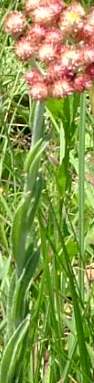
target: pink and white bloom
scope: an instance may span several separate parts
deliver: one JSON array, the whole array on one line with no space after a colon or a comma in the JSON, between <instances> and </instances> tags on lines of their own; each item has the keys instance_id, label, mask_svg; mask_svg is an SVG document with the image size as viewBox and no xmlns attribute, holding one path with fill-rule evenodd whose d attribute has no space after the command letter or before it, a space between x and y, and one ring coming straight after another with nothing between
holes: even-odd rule
<instances>
[{"instance_id":1,"label":"pink and white bloom","mask_svg":"<svg viewBox=\"0 0 94 383\"><path fill-rule=\"evenodd\" d=\"M71 80L70 82L67 78L63 78L65 79L54 81L55 82L51 85L50 92L51 96L55 98L61 98L68 95L71 95L73 91L73 86Z\"/></svg>"},{"instance_id":2,"label":"pink and white bloom","mask_svg":"<svg viewBox=\"0 0 94 383\"><path fill-rule=\"evenodd\" d=\"M83 47L84 59L84 63L87 65L94 63L94 46L91 46L87 44L86 46L85 43Z\"/></svg>"},{"instance_id":3,"label":"pink and white bloom","mask_svg":"<svg viewBox=\"0 0 94 383\"><path fill-rule=\"evenodd\" d=\"M75 46L67 46L65 50L61 55L60 60L60 64L61 62L62 67L67 68L70 70L74 70L80 66L84 65L83 64L83 50Z\"/></svg>"},{"instance_id":4,"label":"pink and white bloom","mask_svg":"<svg viewBox=\"0 0 94 383\"><path fill-rule=\"evenodd\" d=\"M22 12L19 12L15 10L16 11L10 11L5 18L4 24L4 28L5 32L11 34L15 37L19 35L23 32L26 27L26 19Z\"/></svg>"},{"instance_id":5,"label":"pink and white bloom","mask_svg":"<svg viewBox=\"0 0 94 383\"><path fill-rule=\"evenodd\" d=\"M85 90L86 89L90 89L92 86L92 81L90 77L91 76L85 73L81 73L83 74L78 74L74 79L74 91L79 92L81 92Z\"/></svg>"},{"instance_id":6,"label":"pink and white bloom","mask_svg":"<svg viewBox=\"0 0 94 383\"><path fill-rule=\"evenodd\" d=\"M39 60L43 62L48 63L51 61L55 60L56 56L57 58L58 50L58 45L56 44L54 44L45 40L41 46L39 47L38 56Z\"/></svg>"},{"instance_id":7,"label":"pink and white bloom","mask_svg":"<svg viewBox=\"0 0 94 383\"><path fill-rule=\"evenodd\" d=\"M50 28L46 28L45 35L46 42L51 43L49 44L54 44L61 43L63 39L62 33L59 28L55 27L48 27Z\"/></svg>"},{"instance_id":8,"label":"pink and white bloom","mask_svg":"<svg viewBox=\"0 0 94 383\"><path fill-rule=\"evenodd\" d=\"M52 63L51 62L48 66L47 74L48 78L48 81L55 82L53 81L58 79L61 80L65 77L69 79L72 79L74 75L74 73L71 67L71 71L69 68L65 67L61 64L59 60L57 61L56 61Z\"/></svg>"},{"instance_id":9,"label":"pink and white bloom","mask_svg":"<svg viewBox=\"0 0 94 383\"><path fill-rule=\"evenodd\" d=\"M29 93L33 99L38 100L46 99L49 95L49 92L47 84L43 81L42 82L38 82L33 84L33 86L29 89Z\"/></svg>"},{"instance_id":10,"label":"pink and white bloom","mask_svg":"<svg viewBox=\"0 0 94 383\"><path fill-rule=\"evenodd\" d=\"M73 32L73 33L76 32L80 29L81 29L83 21L83 17L85 16L85 12L84 9L80 3L74 2L64 10L61 15L60 19L59 26L64 35L68 35Z\"/></svg>"},{"instance_id":11,"label":"pink and white bloom","mask_svg":"<svg viewBox=\"0 0 94 383\"><path fill-rule=\"evenodd\" d=\"M86 68L86 72L90 77L93 81L94 79L94 63L93 63Z\"/></svg>"},{"instance_id":12,"label":"pink and white bloom","mask_svg":"<svg viewBox=\"0 0 94 383\"><path fill-rule=\"evenodd\" d=\"M65 4L60 0L53 0L49 1L44 1L44 3L40 5L38 6L40 7L35 8L33 12L32 13L32 18L33 22L42 24L46 24L48 25L53 22L56 24L58 16L59 16L62 10L65 6Z\"/></svg>"},{"instance_id":13,"label":"pink and white bloom","mask_svg":"<svg viewBox=\"0 0 94 383\"><path fill-rule=\"evenodd\" d=\"M31 44L29 40L25 37L22 37L16 42L15 47L15 52L18 58L22 60L22 61L26 61L30 59L34 55L35 51L33 46Z\"/></svg>"},{"instance_id":14,"label":"pink and white bloom","mask_svg":"<svg viewBox=\"0 0 94 383\"><path fill-rule=\"evenodd\" d=\"M27 36L28 40L30 40L32 44L39 44L45 37L46 32L45 27L39 24L34 24L36 25L32 25L32 27L29 27L27 32Z\"/></svg>"},{"instance_id":15,"label":"pink and white bloom","mask_svg":"<svg viewBox=\"0 0 94 383\"><path fill-rule=\"evenodd\" d=\"M25 5L25 9L27 14L31 13L32 11L38 7L39 7L40 3L40 0L26 0Z\"/></svg>"},{"instance_id":16,"label":"pink and white bloom","mask_svg":"<svg viewBox=\"0 0 94 383\"><path fill-rule=\"evenodd\" d=\"M88 38L93 36L94 34L94 7L91 7L91 8L90 12L86 15L83 25L82 34L83 38L87 40L88 43Z\"/></svg>"},{"instance_id":17,"label":"pink and white bloom","mask_svg":"<svg viewBox=\"0 0 94 383\"><path fill-rule=\"evenodd\" d=\"M40 83L38 82L43 82L44 80L43 76L37 69L33 69L29 71L25 74L25 79L27 83L30 87L34 85L32 84L37 84L37 82Z\"/></svg>"}]
</instances>

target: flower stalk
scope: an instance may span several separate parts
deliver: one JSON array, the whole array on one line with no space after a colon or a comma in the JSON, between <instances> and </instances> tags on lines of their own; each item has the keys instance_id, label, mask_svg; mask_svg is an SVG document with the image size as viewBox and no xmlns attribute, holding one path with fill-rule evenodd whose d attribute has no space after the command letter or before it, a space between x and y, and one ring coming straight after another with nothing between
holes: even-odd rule
<instances>
[{"instance_id":1,"label":"flower stalk","mask_svg":"<svg viewBox=\"0 0 94 383\"><path fill-rule=\"evenodd\" d=\"M79 136L79 251L80 249L79 258L79 285L81 293L82 299L83 301L84 297L84 266L85 262L84 257L84 190L85 170L85 126L86 100L86 96L85 91L82 95L81 93L80 102L80 117Z\"/></svg>"},{"instance_id":2,"label":"flower stalk","mask_svg":"<svg viewBox=\"0 0 94 383\"><path fill-rule=\"evenodd\" d=\"M32 149L33 147L37 142L38 141L42 138L42 134L43 120L44 105L43 102L37 101L35 109L35 113L33 125L32 138Z\"/></svg>"}]
</instances>

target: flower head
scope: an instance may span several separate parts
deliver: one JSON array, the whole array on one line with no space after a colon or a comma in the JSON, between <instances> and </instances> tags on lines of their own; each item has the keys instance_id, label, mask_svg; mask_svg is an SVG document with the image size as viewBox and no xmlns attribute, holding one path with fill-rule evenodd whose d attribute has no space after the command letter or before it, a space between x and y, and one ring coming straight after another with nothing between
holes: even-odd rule
<instances>
[{"instance_id":1,"label":"flower head","mask_svg":"<svg viewBox=\"0 0 94 383\"><path fill-rule=\"evenodd\" d=\"M53 21L55 25L56 24L58 16L59 16L62 10L65 5L64 4L61 0L50 0L52 1L47 1L40 5L38 6L40 7L35 8L32 13L32 18L33 22L42 24L46 24L48 25L52 23Z\"/></svg>"},{"instance_id":2,"label":"flower head","mask_svg":"<svg viewBox=\"0 0 94 383\"><path fill-rule=\"evenodd\" d=\"M51 61L55 60L56 56L57 58L58 50L58 45L45 40L41 46L39 48L38 54L39 60L41 60L43 62L47 63Z\"/></svg>"},{"instance_id":3,"label":"flower head","mask_svg":"<svg viewBox=\"0 0 94 383\"><path fill-rule=\"evenodd\" d=\"M83 40L84 38L87 42L88 40L88 38L92 37L94 33L94 7L92 7L90 11L86 16L83 24L82 32Z\"/></svg>"},{"instance_id":4,"label":"flower head","mask_svg":"<svg viewBox=\"0 0 94 383\"><path fill-rule=\"evenodd\" d=\"M56 60L55 63L50 63L48 66L47 77L48 75L48 81L54 82L54 80L61 80L65 77L69 79L72 79L74 76L74 72L71 67L71 69L67 68L69 67L64 67L60 61L59 62L59 58L57 62Z\"/></svg>"},{"instance_id":5,"label":"flower head","mask_svg":"<svg viewBox=\"0 0 94 383\"><path fill-rule=\"evenodd\" d=\"M27 14L31 13L31 11L32 11L38 7L40 3L40 0L26 0L25 5L25 9Z\"/></svg>"},{"instance_id":6,"label":"flower head","mask_svg":"<svg viewBox=\"0 0 94 383\"><path fill-rule=\"evenodd\" d=\"M60 19L59 25L61 30L65 36L78 31L82 26L83 18L85 14L84 8L82 7L80 3L74 2L74 3L67 7L62 13Z\"/></svg>"},{"instance_id":7,"label":"flower head","mask_svg":"<svg viewBox=\"0 0 94 383\"><path fill-rule=\"evenodd\" d=\"M35 51L34 48L30 42L26 37L22 37L16 42L15 46L15 50L16 54L20 60L21 59L22 61L26 60L26 61L30 59L34 55Z\"/></svg>"},{"instance_id":8,"label":"flower head","mask_svg":"<svg viewBox=\"0 0 94 383\"><path fill-rule=\"evenodd\" d=\"M86 72L90 77L93 81L94 79L94 63L92 64L91 64L86 68Z\"/></svg>"},{"instance_id":9,"label":"flower head","mask_svg":"<svg viewBox=\"0 0 94 383\"><path fill-rule=\"evenodd\" d=\"M85 73L81 73L83 74L79 74L75 76L74 81L74 91L79 92L81 92L85 90L86 89L90 89L92 85L92 81L90 77L91 76Z\"/></svg>"},{"instance_id":10,"label":"flower head","mask_svg":"<svg viewBox=\"0 0 94 383\"><path fill-rule=\"evenodd\" d=\"M39 99L37 100L43 99L48 97L48 91L49 93L48 87L47 80L46 82L46 77L41 74L38 70L34 69L31 69L33 70L27 72L25 76L26 81L29 87L29 93L32 97L34 99Z\"/></svg>"},{"instance_id":11,"label":"flower head","mask_svg":"<svg viewBox=\"0 0 94 383\"><path fill-rule=\"evenodd\" d=\"M26 19L22 12L19 12L15 10L14 12L10 11L5 18L4 24L4 28L5 32L6 32L13 35L14 37L20 35L22 33L26 26Z\"/></svg>"},{"instance_id":12,"label":"flower head","mask_svg":"<svg viewBox=\"0 0 94 383\"><path fill-rule=\"evenodd\" d=\"M31 41L32 44L38 44L45 38L45 34L46 32L45 27L39 24L35 24L28 28L27 35L28 40Z\"/></svg>"},{"instance_id":13,"label":"flower head","mask_svg":"<svg viewBox=\"0 0 94 383\"><path fill-rule=\"evenodd\" d=\"M68 95L71 95L73 91L73 86L71 80L70 82L67 78L63 78L65 79L59 80L54 81L54 82L51 87L50 89L50 93L52 97L57 98L61 98Z\"/></svg>"},{"instance_id":14,"label":"flower head","mask_svg":"<svg viewBox=\"0 0 94 383\"><path fill-rule=\"evenodd\" d=\"M45 32L46 42L47 42L51 44L56 44L57 42L57 44L61 42L63 39L62 33L59 28L55 27L49 27L51 28L47 28Z\"/></svg>"},{"instance_id":15,"label":"flower head","mask_svg":"<svg viewBox=\"0 0 94 383\"><path fill-rule=\"evenodd\" d=\"M34 85L32 84L37 84L37 82L40 83L38 82L43 82L43 77L41 73L37 70L35 69L33 69L29 71L25 74L25 78L27 83L30 87Z\"/></svg>"},{"instance_id":16,"label":"flower head","mask_svg":"<svg viewBox=\"0 0 94 383\"><path fill-rule=\"evenodd\" d=\"M94 47L90 45L86 44L84 44L83 49L84 59L84 63L87 65L92 64L94 61Z\"/></svg>"},{"instance_id":17,"label":"flower head","mask_svg":"<svg viewBox=\"0 0 94 383\"><path fill-rule=\"evenodd\" d=\"M61 54L60 61L62 65L62 67L67 68L70 70L72 69L73 70L77 69L80 65L81 67L83 63L83 51L77 47L75 46L76 47L72 46L74 47L67 46L64 52Z\"/></svg>"},{"instance_id":18,"label":"flower head","mask_svg":"<svg viewBox=\"0 0 94 383\"><path fill-rule=\"evenodd\" d=\"M36 82L38 83L34 83L32 87L29 89L29 93L33 99L38 100L46 99L49 95L47 84L44 82L38 82L40 83Z\"/></svg>"}]
</instances>

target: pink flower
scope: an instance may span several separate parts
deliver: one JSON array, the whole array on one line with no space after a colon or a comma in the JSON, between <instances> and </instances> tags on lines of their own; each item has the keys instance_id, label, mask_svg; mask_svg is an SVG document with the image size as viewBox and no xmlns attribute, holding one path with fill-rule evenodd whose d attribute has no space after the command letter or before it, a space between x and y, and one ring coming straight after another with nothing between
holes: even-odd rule
<instances>
[{"instance_id":1,"label":"pink flower","mask_svg":"<svg viewBox=\"0 0 94 383\"><path fill-rule=\"evenodd\" d=\"M40 61L48 63L48 62L52 61L57 57L58 51L58 45L56 44L54 44L45 40L41 46L40 47L38 53L38 57Z\"/></svg>"},{"instance_id":2,"label":"pink flower","mask_svg":"<svg viewBox=\"0 0 94 383\"><path fill-rule=\"evenodd\" d=\"M48 87L46 83L43 81L41 82L34 83L32 87L30 88L29 93L33 99L37 100L46 99L49 95Z\"/></svg>"},{"instance_id":3,"label":"pink flower","mask_svg":"<svg viewBox=\"0 0 94 383\"><path fill-rule=\"evenodd\" d=\"M39 44L45 37L46 30L45 30L44 26L43 26L39 24L36 24L34 25L28 29L27 36L28 40L30 40L32 44Z\"/></svg>"},{"instance_id":4,"label":"pink flower","mask_svg":"<svg viewBox=\"0 0 94 383\"><path fill-rule=\"evenodd\" d=\"M81 73L83 74L79 74L75 77L74 82L74 91L79 92L81 92L85 90L86 89L90 89L92 85L92 81L89 75L85 73Z\"/></svg>"},{"instance_id":5,"label":"pink flower","mask_svg":"<svg viewBox=\"0 0 94 383\"><path fill-rule=\"evenodd\" d=\"M74 75L74 73L71 67L71 70L66 67L66 68L61 64L59 60L57 61L56 61L53 63L49 64L47 74L48 77L48 81L54 82L53 81L58 79L60 80L61 78L61 80L65 77L72 79Z\"/></svg>"},{"instance_id":6,"label":"pink flower","mask_svg":"<svg viewBox=\"0 0 94 383\"><path fill-rule=\"evenodd\" d=\"M82 7L80 3L74 2L64 10L61 15L59 25L61 30L65 36L78 31L82 27L83 23L83 18L85 14L84 8Z\"/></svg>"},{"instance_id":7,"label":"pink flower","mask_svg":"<svg viewBox=\"0 0 94 383\"><path fill-rule=\"evenodd\" d=\"M19 59L24 60L22 61L26 60L26 61L28 60L34 55L35 51L30 42L26 37L22 37L16 42L15 47L15 52Z\"/></svg>"},{"instance_id":8,"label":"pink flower","mask_svg":"<svg viewBox=\"0 0 94 383\"><path fill-rule=\"evenodd\" d=\"M62 10L65 5L62 0L50 0L52 1L47 1L45 2L37 8L36 7L32 13L32 18L33 22L43 24L48 24L48 25L52 22L56 23L57 21L57 19L60 14Z\"/></svg>"},{"instance_id":9,"label":"pink flower","mask_svg":"<svg viewBox=\"0 0 94 383\"><path fill-rule=\"evenodd\" d=\"M67 68L70 70L74 70L73 71L78 68L78 67L83 65L83 50L75 46L67 46L65 50L61 55L60 60L60 64L61 62L62 67Z\"/></svg>"},{"instance_id":10,"label":"pink flower","mask_svg":"<svg viewBox=\"0 0 94 383\"><path fill-rule=\"evenodd\" d=\"M66 6L65 2L62 0L39 0L41 1L41 5L48 6L50 6L54 8L54 6L55 6L59 7L59 11L60 13L62 9L63 10Z\"/></svg>"},{"instance_id":11,"label":"pink flower","mask_svg":"<svg viewBox=\"0 0 94 383\"><path fill-rule=\"evenodd\" d=\"M5 32L6 32L13 35L14 37L20 35L22 33L26 26L26 21L25 17L22 12L15 11L11 12L13 11L9 12L5 18L4 24L4 28Z\"/></svg>"},{"instance_id":12,"label":"pink flower","mask_svg":"<svg viewBox=\"0 0 94 383\"><path fill-rule=\"evenodd\" d=\"M49 27L51 28L46 29L45 34L46 42L51 43L49 44L56 43L54 44L59 43L62 41L63 37L62 36L62 32L58 29L60 28L53 27Z\"/></svg>"},{"instance_id":13,"label":"pink flower","mask_svg":"<svg viewBox=\"0 0 94 383\"><path fill-rule=\"evenodd\" d=\"M40 4L40 0L26 0L25 5L26 14L27 12L28 14L38 7Z\"/></svg>"},{"instance_id":14,"label":"pink flower","mask_svg":"<svg viewBox=\"0 0 94 383\"><path fill-rule=\"evenodd\" d=\"M50 93L51 97L57 98L61 98L68 95L71 95L73 91L73 86L71 80L70 82L67 78L63 78L65 79L54 81L54 83L52 85L50 89Z\"/></svg>"},{"instance_id":15,"label":"pink flower","mask_svg":"<svg viewBox=\"0 0 94 383\"><path fill-rule=\"evenodd\" d=\"M83 47L84 59L84 63L87 65L92 64L94 61L94 47L90 45L87 44L86 46L85 43Z\"/></svg>"},{"instance_id":16,"label":"pink flower","mask_svg":"<svg viewBox=\"0 0 94 383\"><path fill-rule=\"evenodd\" d=\"M89 75L92 80L94 80L94 63L90 65L86 68L86 73Z\"/></svg>"},{"instance_id":17,"label":"pink flower","mask_svg":"<svg viewBox=\"0 0 94 383\"><path fill-rule=\"evenodd\" d=\"M39 99L44 99L48 97L49 91L48 85L46 79L46 77L41 74L38 70L34 69L31 69L33 70L27 72L25 76L26 81L29 87L29 93L32 97L34 99L41 100Z\"/></svg>"},{"instance_id":18,"label":"pink flower","mask_svg":"<svg viewBox=\"0 0 94 383\"><path fill-rule=\"evenodd\" d=\"M83 39L85 39L88 43L88 38L93 36L94 32L94 7L91 7L91 8L90 12L86 15L83 25L82 31L82 35Z\"/></svg>"},{"instance_id":19,"label":"pink flower","mask_svg":"<svg viewBox=\"0 0 94 383\"><path fill-rule=\"evenodd\" d=\"M30 87L34 85L32 84L37 84L37 81L39 83L40 81L40 83L44 81L44 79L42 75L38 70L34 69L33 69L29 71L25 74L25 78L27 83Z\"/></svg>"},{"instance_id":20,"label":"pink flower","mask_svg":"<svg viewBox=\"0 0 94 383\"><path fill-rule=\"evenodd\" d=\"M45 3L49 6L49 10L51 8L53 10L54 16L59 16L63 10L66 6L67 5L63 2L65 1L59 0L47 0L45 1L43 0L43 3Z\"/></svg>"}]
</instances>

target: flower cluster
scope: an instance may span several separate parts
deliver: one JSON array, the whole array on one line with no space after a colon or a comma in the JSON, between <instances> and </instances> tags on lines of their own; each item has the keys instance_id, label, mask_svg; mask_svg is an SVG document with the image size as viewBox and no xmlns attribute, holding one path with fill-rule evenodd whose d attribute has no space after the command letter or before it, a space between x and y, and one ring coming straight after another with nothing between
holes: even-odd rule
<instances>
[{"instance_id":1,"label":"flower cluster","mask_svg":"<svg viewBox=\"0 0 94 383\"><path fill-rule=\"evenodd\" d=\"M23 13L17 11L9 12L5 18L4 27L5 31L13 36L15 40L14 46L17 57L23 61L31 61L35 66L25 74L25 79L29 87L29 92L33 99L44 99L48 97L52 97L61 98L75 92L81 92L91 87L94 79L94 7L91 7L87 14L81 4L77 2L73 2L67 6L63 0L26 0ZM40 70L35 68L40 67Z\"/></svg>"}]
</instances>

